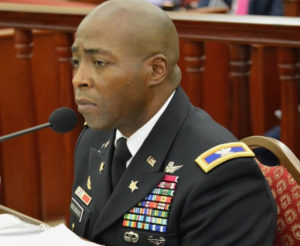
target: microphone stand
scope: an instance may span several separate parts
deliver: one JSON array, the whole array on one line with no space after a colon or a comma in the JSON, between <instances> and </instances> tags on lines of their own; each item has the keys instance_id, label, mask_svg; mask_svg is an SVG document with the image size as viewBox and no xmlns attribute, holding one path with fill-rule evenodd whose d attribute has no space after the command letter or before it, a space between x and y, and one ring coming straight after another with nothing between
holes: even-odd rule
<instances>
[{"instance_id":1,"label":"microphone stand","mask_svg":"<svg viewBox=\"0 0 300 246\"><path fill-rule=\"evenodd\" d=\"M8 139L28 133L41 129L51 126L52 125L48 122L34 127L33 127L23 130L16 132L6 135L0 137L0 142L1 142Z\"/></svg>"}]
</instances>

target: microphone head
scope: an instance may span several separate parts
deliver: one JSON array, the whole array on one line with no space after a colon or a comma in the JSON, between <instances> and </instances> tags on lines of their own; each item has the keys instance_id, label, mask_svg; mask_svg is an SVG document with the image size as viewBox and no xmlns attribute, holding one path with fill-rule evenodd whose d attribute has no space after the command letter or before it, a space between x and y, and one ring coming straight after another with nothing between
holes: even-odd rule
<instances>
[{"instance_id":1,"label":"microphone head","mask_svg":"<svg viewBox=\"0 0 300 246\"><path fill-rule=\"evenodd\" d=\"M77 123L77 116L75 112L71 109L66 107L61 107L53 112L50 116L49 119L50 127L55 131L60 133L64 133L70 131L75 128L75 127Z\"/></svg>"}]
</instances>

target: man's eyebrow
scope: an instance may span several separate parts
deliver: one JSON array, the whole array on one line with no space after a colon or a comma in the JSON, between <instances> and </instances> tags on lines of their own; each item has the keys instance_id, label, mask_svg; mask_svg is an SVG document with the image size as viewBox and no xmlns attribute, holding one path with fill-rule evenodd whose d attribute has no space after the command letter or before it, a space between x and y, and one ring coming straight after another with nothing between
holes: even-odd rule
<instances>
[{"instance_id":1,"label":"man's eyebrow","mask_svg":"<svg viewBox=\"0 0 300 246\"><path fill-rule=\"evenodd\" d=\"M84 49L84 52L87 54L104 54L111 55L112 57L112 52L111 52L108 50L107 50L100 48L87 48L89 49ZM78 52L78 48L74 46L73 45L71 49L72 53Z\"/></svg>"}]
</instances>

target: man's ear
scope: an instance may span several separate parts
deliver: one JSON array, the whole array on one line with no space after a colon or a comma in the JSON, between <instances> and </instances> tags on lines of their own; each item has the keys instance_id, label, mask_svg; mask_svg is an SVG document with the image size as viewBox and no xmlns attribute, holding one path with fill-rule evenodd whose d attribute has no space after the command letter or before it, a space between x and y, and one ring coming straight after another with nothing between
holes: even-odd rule
<instances>
[{"instance_id":1,"label":"man's ear","mask_svg":"<svg viewBox=\"0 0 300 246\"><path fill-rule=\"evenodd\" d=\"M167 77L168 73L168 63L165 55L161 54L157 54L149 58L148 63L149 68L150 68L149 72L148 77L149 86L154 86L159 84Z\"/></svg>"}]
</instances>

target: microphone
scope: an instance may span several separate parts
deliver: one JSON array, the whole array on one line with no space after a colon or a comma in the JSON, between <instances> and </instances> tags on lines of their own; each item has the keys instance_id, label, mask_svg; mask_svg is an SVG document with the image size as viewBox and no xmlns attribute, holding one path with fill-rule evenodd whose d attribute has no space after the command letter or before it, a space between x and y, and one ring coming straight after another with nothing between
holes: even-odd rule
<instances>
[{"instance_id":1,"label":"microphone","mask_svg":"<svg viewBox=\"0 0 300 246\"><path fill-rule=\"evenodd\" d=\"M51 127L54 131L60 133L64 133L70 131L75 128L75 127L77 123L77 116L75 112L71 109L66 107L62 107L58 109L57 109L53 112L51 114L47 123L42 124L31 128L26 129L6 135L0 137L0 142L12 138L28 133L42 129L47 127Z\"/></svg>"}]
</instances>

